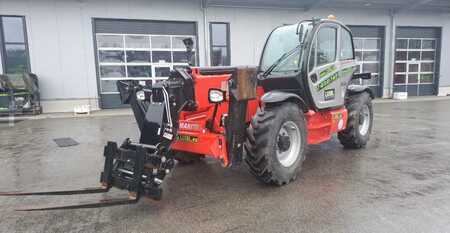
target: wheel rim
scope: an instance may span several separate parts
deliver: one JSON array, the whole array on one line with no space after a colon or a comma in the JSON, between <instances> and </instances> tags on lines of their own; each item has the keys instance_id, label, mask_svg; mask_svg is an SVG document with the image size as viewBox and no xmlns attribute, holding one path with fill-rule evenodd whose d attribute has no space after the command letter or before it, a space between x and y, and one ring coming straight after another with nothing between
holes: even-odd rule
<instances>
[{"instance_id":1,"label":"wheel rim","mask_svg":"<svg viewBox=\"0 0 450 233\"><path fill-rule=\"evenodd\" d=\"M368 133L370 126L370 111L368 105L364 105L360 113L359 120L359 131L361 135L365 135Z\"/></svg>"},{"instance_id":2,"label":"wheel rim","mask_svg":"<svg viewBox=\"0 0 450 233\"><path fill-rule=\"evenodd\" d=\"M281 127L278 133L277 137L276 148L276 152L277 158L281 165L285 167L289 167L293 165L297 159L299 155L301 147L301 136L300 131L298 127L295 123L291 121L286 121Z\"/></svg>"}]
</instances>

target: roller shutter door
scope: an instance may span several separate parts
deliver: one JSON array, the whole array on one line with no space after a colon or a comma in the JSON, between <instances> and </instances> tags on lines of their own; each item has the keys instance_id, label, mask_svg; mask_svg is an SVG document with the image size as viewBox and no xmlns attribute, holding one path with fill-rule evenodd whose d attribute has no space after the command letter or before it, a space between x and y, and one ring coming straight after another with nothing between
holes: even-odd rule
<instances>
[{"instance_id":1,"label":"roller shutter door","mask_svg":"<svg viewBox=\"0 0 450 233\"><path fill-rule=\"evenodd\" d=\"M372 73L372 80L355 80L355 82L359 82L365 85L368 85L372 90L378 97L382 96L383 86L383 74L384 68L383 66L384 62L385 32L384 27L380 26L350 26L354 39L355 53L356 59L359 64L359 72L364 73Z\"/></svg>"},{"instance_id":2,"label":"roller shutter door","mask_svg":"<svg viewBox=\"0 0 450 233\"><path fill-rule=\"evenodd\" d=\"M441 28L419 27L398 27L396 37L395 59L394 80L394 92L408 92L409 96L437 95L439 61L441 34Z\"/></svg>"},{"instance_id":3,"label":"roller shutter door","mask_svg":"<svg viewBox=\"0 0 450 233\"><path fill-rule=\"evenodd\" d=\"M100 97L101 108L115 108L124 106L120 103L120 98L116 86L117 80L136 80L142 83L153 83L158 82L167 78L171 69L178 66L188 66L187 58L182 40L190 36L196 43L197 39L197 27L195 22L154 21L142 20L98 19L94 19L95 48L97 75ZM194 46L194 52L197 52Z\"/></svg>"}]
</instances>

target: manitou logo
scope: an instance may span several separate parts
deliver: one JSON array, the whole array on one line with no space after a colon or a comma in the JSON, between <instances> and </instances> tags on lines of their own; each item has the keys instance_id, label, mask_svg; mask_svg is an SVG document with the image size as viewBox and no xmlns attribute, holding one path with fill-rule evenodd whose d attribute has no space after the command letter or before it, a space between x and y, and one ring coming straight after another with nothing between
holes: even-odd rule
<instances>
[{"instance_id":1,"label":"manitou logo","mask_svg":"<svg viewBox=\"0 0 450 233\"><path fill-rule=\"evenodd\" d=\"M180 122L179 127L180 129L187 130L196 131L200 130L200 125L196 123L182 122Z\"/></svg>"}]
</instances>

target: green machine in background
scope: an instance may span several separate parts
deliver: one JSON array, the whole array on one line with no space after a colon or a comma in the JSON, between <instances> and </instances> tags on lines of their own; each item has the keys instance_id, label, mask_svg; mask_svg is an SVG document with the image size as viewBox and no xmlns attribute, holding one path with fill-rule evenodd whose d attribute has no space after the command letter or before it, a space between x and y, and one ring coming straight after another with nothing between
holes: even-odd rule
<instances>
[{"instance_id":1,"label":"green machine in background","mask_svg":"<svg viewBox=\"0 0 450 233\"><path fill-rule=\"evenodd\" d=\"M40 102L40 94L39 90L38 79L36 75L31 73L23 73L25 74L0 75L0 115L6 115L31 114L36 115L42 113L42 108Z\"/></svg>"}]
</instances>

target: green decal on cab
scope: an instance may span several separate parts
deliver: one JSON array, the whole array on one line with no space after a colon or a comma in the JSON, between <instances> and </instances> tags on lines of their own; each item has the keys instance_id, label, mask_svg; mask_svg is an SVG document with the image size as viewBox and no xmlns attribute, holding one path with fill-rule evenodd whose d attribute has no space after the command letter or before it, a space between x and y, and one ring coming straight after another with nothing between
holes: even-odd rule
<instances>
[{"instance_id":1,"label":"green decal on cab","mask_svg":"<svg viewBox=\"0 0 450 233\"><path fill-rule=\"evenodd\" d=\"M320 72L319 76L321 77L319 78L322 78L336 71L336 67L334 66L332 66Z\"/></svg>"},{"instance_id":2,"label":"green decal on cab","mask_svg":"<svg viewBox=\"0 0 450 233\"><path fill-rule=\"evenodd\" d=\"M330 74L331 73L335 72L335 73L331 75L327 78L318 84L317 89L319 91L320 91L325 88L333 82L341 77L344 77L352 73L353 73L353 67L346 68L338 72L336 72L336 67L334 66L331 67L326 69L320 72L320 77L322 78Z\"/></svg>"},{"instance_id":3,"label":"green decal on cab","mask_svg":"<svg viewBox=\"0 0 450 233\"><path fill-rule=\"evenodd\" d=\"M27 92L17 92L13 94L15 95L13 96L22 95L28 95L31 93Z\"/></svg>"},{"instance_id":4,"label":"green decal on cab","mask_svg":"<svg viewBox=\"0 0 450 233\"><path fill-rule=\"evenodd\" d=\"M18 93L13 93L14 96L27 95L31 94L28 92L16 92ZM11 95L8 93L0 93L0 97L9 96Z\"/></svg>"},{"instance_id":5,"label":"green decal on cab","mask_svg":"<svg viewBox=\"0 0 450 233\"><path fill-rule=\"evenodd\" d=\"M338 79L339 79L339 76L337 72L333 74L318 84L317 89L319 91L320 91L325 88L333 82Z\"/></svg>"}]
</instances>

